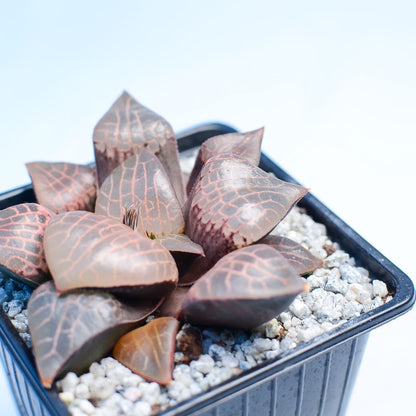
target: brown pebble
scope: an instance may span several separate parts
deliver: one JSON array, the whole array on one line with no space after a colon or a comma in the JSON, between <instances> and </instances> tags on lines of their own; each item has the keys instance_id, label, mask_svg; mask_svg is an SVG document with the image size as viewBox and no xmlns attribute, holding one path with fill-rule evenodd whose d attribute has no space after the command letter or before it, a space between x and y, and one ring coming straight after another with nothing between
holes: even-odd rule
<instances>
[{"instance_id":1,"label":"brown pebble","mask_svg":"<svg viewBox=\"0 0 416 416\"><path fill-rule=\"evenodd\" d=\"M186 364L187 364L193 360L198 360L203 351L202 338L200 330L194 327L190 326L184 326L178 333L176 338L178 351L179 350L185 355L181 361Z\"/></svg>"},{"instance_id":2,"label":"brown pebble","mask_svg":"<svg viewBox=\"0 0 416 416\"><path fill-rule=\"evenodd\" d=\"M334 253L335 251L334 247L332 245L326 244L324 246L323 244L323 249L326 251L327 255L328 256Z\"/></svg>"}]
</instances>

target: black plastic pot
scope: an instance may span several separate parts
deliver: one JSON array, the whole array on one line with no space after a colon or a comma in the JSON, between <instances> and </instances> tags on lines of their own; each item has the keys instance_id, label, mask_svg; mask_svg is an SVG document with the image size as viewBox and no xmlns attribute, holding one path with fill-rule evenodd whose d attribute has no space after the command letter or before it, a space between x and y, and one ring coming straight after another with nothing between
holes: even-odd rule
<instances>
[{"instance_id":1,"label":"black plastic pot","mask_svg":"<svg viewBox=\"0 0 416 416\"><path fill-rule=\"evenodd\" d=\"M386 283L390 292L394 292L393 300L293 349L205 392L164 411L159 415L242 416L260 415L265 416L327 416L344 415L349 401L370 330L393 319L409 310L413 306L415 299L414 286L409 278L321 203L310 193L299 203L315 221L325 224L330 238L356 259L357 264L368 269L371 275ZM48 391L41 386L34 365L32 354L23 342L5 314L0 307L0 353L17 402L22 415L51 415L56 416L69 415L65 406L61 403L55 390ZM208 137L234 131L231 127L220 124L207 124L189 130L179 135L179 150L183 151L199 145ZM16 204L35 201L32 186L25 186L0 195L0 209ZM291 182L296 182L263 154L260 166L267 171L274 172L279 178Z\"/></svg>"}]
</instances>

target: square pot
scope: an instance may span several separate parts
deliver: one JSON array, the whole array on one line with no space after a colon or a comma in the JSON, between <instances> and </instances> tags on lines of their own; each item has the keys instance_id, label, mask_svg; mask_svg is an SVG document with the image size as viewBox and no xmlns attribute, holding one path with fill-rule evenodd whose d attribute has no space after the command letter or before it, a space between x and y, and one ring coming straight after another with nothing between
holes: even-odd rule
<instances>
[{"instance_id":1,"label":"square pot","mask_svg":"<svg viewBox=\"0 0 416 416\"><path fill-rule=\"evenodd\" d=\"M390 302L363 314L315 338L281 354L276 358L265 362L204 392L159 413L160 416L186 415L213 416L243 415L324 416L344 415L364 351L370 330L406 312L413 306L415 299L414 286L409 278L313 196L308 193L299 203L314 220L325 225L330 238L355 259L358 265L366 268L372 275L385 282L390 292L395 292ZM0 354L20 411L22 415L51 415L56 416L69 415L67 408L59 399L56 389L47 390L42 387L35 369L32 353L23 342L4 311L0 307ZM236 131L230 127L220 124L207 124L186 131L178 135L179 150L184 151L200 145L203 141L212 136ZM25 186L0 195L0 209L24 202L35 202L32 186ZM262 153L260 167L286 181L297 182Z\"/></svg>"}]
</instances>

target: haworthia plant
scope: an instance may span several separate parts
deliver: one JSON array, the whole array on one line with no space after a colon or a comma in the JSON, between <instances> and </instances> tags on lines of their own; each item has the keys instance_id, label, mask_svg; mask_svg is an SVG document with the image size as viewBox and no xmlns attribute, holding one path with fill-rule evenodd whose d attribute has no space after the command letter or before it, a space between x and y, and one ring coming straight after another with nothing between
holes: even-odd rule
<instances>
[{"instance_id":1,"label":"haworthia plant","mask_svg":"<svg viewBox=\"0 0 416 416\"><path fill-rule=\"evenodd\" d=\"M232 328L251 329L273 318L286 309L298 294L307 289L306 281L297 275L284 257L271 247L261 244L251 246L239 249L223 257L188 290L183 303L183 318L191 323L210 326L218 326Z\"/></svg>"},{"instance_id":2,"label":"haworthia plant","mask_svg":"<svg viewBox=\"0 0 416 416\"><path fill-rule=\"evenodd\" d=\"M307 191L304 187L279 180L258 167L263 129L245 133L234 133L210 138L202 145L188 184L189 197L186 201L175 136L169 123L124 92L96 125L93 135L98 184L95 212L91 212L96 194L94 168L74 164L37 162L27 164L38 202L50 208L35 204L23 204L0 211L0 267L12 277L36 286L51 274L54 279L36 289L29 302L29 320L37 366L43 385L49 388L56 377L70 370L81 371L115 345L113 352L115 357L145 378L165 385L171 381L175 335L180 324L175 318L201 325L251 329L274 317L286 308L298 293L308 288L299 274L311 271L322 263L295 243L267 235ZM153 311L159 317L116 340ZM197 338L184 336L185 344Z\"/></svg>"},{"instance_id":3,"label":"haworthia plant","mask_svg":"<svg viewBox=\"0 0 416 416\"><path fill-rule=\"evenodd\" d=\"M103 183L106 177L122 162L133 155L138 153L145 147L157 155L165 167L168 173L180 203L184 202L185 195L183 181L180 168L176 139L172 128L166 120L138 102L126 92L124 92L96 125L93 135L94 146L99 186Z\"/></svg>"},{"instance_id":4,"label":"haworthia plant","mask_svg":"<svg viewBox=\"0 0 416 416\"><path fill-rule=\"evenodd\" d=\"M115 346L113 352L115 358L133 371L149 380L158 382L160 384L165 385L171 382L173 363L173 356L175 345L175 337L180 323L174 317L161 317L153 320L144 326L134 330L121 337Z\"/></svg>"},{"instance_id":5,"label":"haworthia plant","mask_svg":"<svg viewBox=\"0 0 416 416\"><path fill-rule=\"evenodd\" d=\"M90 166L70 163L56 162L34 162L25 164L31 177L33 186L37 201L42 205L57 213L76 210L94 211L96 196L96 174L95 169Z\"/></svg>"},{"instance_id":6,"label":"haworthia plant","mask_svg":"<svg viewBox=\"0 0 416 416\"><path fill-rule=\"evenodd\" d=\"M55 216L46 229L44 241L46 258L57 289L60 292L81 288L99 288L142 298L154 297L159 298L176 286L178 278L178 271L174 260L169 251L157 242L135 232L128 227L105 216L81 211L74 211Z\"/></svg>"},{"instance_id":7,"label":"haworthia plant","mask_svg":"<svg viewBox=\"0 0 416 416\"><path fill-rule=\"evenodd\" d=\"M47 208L35 203L25 203L13 206L0 211L0 269L15 280L28 284L33 287L50 278L44 252L43 241L44 234L46 227L54 213Z\"/></svg>"},{"instance_id":8,"label":"haworthia plant","mask_svg":"<svg viewBox=\"0 0 416 416\"><path fill-rule=\"evenodd\" d=\"M28 319L31 332L36 364L43 387L50 388L56 377L70 371L81 373L86 370L91 363L99 359L109 352L119 337L145 318L157 308L159 301L143 301L134 305L123 303L110 294L104 292L82 291L59 296L52 282L46 282L37 288L33 293L28 304Z\"/></svg>"}]
</instances>

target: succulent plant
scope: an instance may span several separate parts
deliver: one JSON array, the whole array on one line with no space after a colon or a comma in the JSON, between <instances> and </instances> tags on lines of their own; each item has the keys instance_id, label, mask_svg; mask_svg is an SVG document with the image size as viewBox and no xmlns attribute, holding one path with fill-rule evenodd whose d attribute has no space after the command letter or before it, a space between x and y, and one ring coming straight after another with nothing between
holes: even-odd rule
<instances>
[{"instance_id":1,"label":"succulent plant","mask_svg":"<svg viewBox=\"0 0 416 416\"><path fill-rule=\"evenodd\" d=\"M112 350L114 357L142 376L163 384L170 383L175 337L181 321L201 326L216 326L249 330L271 319L287 308L296 296L308 287L300 275L313 270L322 263L297 243L269 234L308 190L300 186L282 181L258 167L263 128L246 133L231 133L207 139L201 147L187 186L187 199L179 164L176 139L169 123L124 92L98 123L93 134L96 168L66 163L27 163L38 203L23 204L0 211L0 267L11 277L37 287L29 302L28 313L36 363L43 386L50 388L56 377L69 370L81 372L94 360ZM145 324L143 319L153 312L156 318Z\"/></svg>"}]
</instances>

